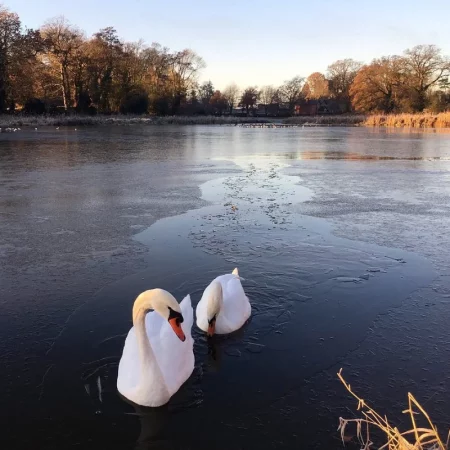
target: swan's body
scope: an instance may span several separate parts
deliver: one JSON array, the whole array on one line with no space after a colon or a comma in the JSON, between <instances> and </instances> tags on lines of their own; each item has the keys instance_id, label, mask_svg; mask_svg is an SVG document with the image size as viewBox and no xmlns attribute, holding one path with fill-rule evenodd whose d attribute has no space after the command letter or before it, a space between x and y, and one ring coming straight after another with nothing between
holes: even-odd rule
<instances>
[{"instance_id":1,"label":"swan's body","mask_svg":"<svg viewBox=\"0 0 450 450\"><path fill-rule=\"evenodd\" d=\"M212 281L210 285L206 288L196 308L197 322L198 327L209 334L210 336L215 333L220 334L225 334L233 332L241 328L251 315L251 306L242 286L240 277L236 268L231 274L226 274L218 277Z\"/></svg>"},{"instance_id":2,"label":"swan's body","mask_svg":"<svg viewBox=\"0 0 450 450\"><path fill-rule=\"evenodd\" d=\"M179 305L169 293L160 289L143 292L136 300L133 309L133 326L128 333L119 365L117 384L118 391L126 398L139 405L151 407L157 407L166 404L172 396L190 376L194 368L193 339L191 335L191 330L193 322L193 311L189 295ZM146 314L150 308L156 310Z\"/></svg>"}]
</instances>

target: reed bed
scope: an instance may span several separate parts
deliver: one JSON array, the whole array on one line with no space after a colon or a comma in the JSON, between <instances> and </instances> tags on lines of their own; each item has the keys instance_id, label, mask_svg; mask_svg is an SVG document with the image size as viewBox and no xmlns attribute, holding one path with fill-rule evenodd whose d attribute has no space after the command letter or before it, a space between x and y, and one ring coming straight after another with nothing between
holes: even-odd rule
<instances>
[{"instance_id":1,"label":"reed bed","mask_svg":"<svg viewBox=\"0 0 450 450\"><path fill-rule=\"evenodd\" d=\"M450 128L450 112L445 112L437 114L428 113L406 114L373 115L368 116L364 123L365 126L384 127L393 127L416 128Z\"/></svg>"},{"instance_id":2,"label":"reed bed","mask_svg":"<svg viewBox=\"0 0 450 450\"><path fill-rule=\"evenodd\" d=\"M445 442L445 444L440 436L437 429L426 412L412 394L408 392L408 408L402 413L409 414L411 422L411 429L402 432L390 423L387 417L379 414L361 398L353 392L350 385L344 379L341 369L337 375L347 390L358 402L357 410L361 412L363 418L351 419L338 418L340 422L338 430L341 434L342 441L345 443L345 432L348 424L356 424L356 435L362 450L370 450L373 444L371 440L370 433L371 429L375 428L382 432L387 441L380 447L376 447L380 450L384 449L393 450L449 450L450 431ZM419 421L424 423L424 426L419 426Z\"/></svg>"},{"instance_id":3,"label":"reed bed","mask_svg":"<svg viewBox=\"0 0 450 450\"><path fill-rule=\"evenodd\" d=\"M368 116L356 114L342 114L340 115L334 115L312 116L297 116L288 118L283 121L283 123L293 125L325 126L329 125L332 126L352 126L359 125L363 124L366 120Z\"/></svg>"}]
</instances>

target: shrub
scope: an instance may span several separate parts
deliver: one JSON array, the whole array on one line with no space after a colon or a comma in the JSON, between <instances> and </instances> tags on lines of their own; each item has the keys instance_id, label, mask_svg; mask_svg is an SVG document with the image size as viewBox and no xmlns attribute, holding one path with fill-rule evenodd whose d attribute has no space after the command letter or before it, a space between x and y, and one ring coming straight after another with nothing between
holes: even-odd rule
<instances>
[{"instance_id":1,"label":"shrub","mask_svg":"<svg viewBox=\"0 0 450 450\"><path fill-rule=\"evenodd\" d=\"M123 114L133 114L140 115L144 114L148 112L149 104L149 99L147 93L141 90L131 90L125 97L122 102L120 106L120 112Z\"/></svg>"},{"instance_id":2,"label":"shrub","mask_svg":"<svg viewBox=\"0 0 450 450\"><path fill-rule=\"evenodd\" d=\"M23 109L24 112L29 115L41 115L45 113L46 111L46 106L44 102L38 98L31 98L26 101L26 102Z\"/></svg>"}]
</instances>

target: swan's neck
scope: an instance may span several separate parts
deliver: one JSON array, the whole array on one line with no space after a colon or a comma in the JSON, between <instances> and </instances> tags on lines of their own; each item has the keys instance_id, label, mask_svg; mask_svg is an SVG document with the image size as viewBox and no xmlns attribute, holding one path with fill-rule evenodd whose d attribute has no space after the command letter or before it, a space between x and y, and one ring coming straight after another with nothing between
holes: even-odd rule
<instances>
[{"instance_id":1,"label":"swan's neck","mask_svg":"<svg viewBox=\"0 0 450 450\"><path fill-rule=\"evenodd\" d=\"M145 309L140 309L134 316L134 326L137 340L140 362L140 370L141 374L140 379L140 384L142 388L154 386L159 390L167 389L161 370L156 359L146 331L145 321L146 311Z\"/></svg>"},{"instance_id":2,"label":"swan's neck","mask_svg":"<svg viewBox=\"0 0 450 450\"><path fill-rule=\"evenodd\" d=\"M207 312L208 320L218 316L222 308L223 304L223 293L221 284L217 281L213 281L210 285L208 289L208 294L209 296L207 304Z\"/></svg>"}]
</instances>

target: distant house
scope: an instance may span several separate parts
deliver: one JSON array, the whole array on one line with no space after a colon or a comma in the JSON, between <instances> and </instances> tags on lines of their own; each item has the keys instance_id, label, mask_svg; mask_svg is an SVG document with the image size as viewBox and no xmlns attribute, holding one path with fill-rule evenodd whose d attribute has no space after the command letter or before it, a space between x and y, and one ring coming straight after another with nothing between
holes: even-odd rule
<instances>
[{"instance_id":1,"label":"distant house","mask_svg":"<svg viewBox=\"0 0 450 450\"><path fill-rule=\"evenodd\" d=\"M232 109L232 113L230 113L234 116L246 116L247 114L247 112L245 108L241 107L237 107Z\"/></svg>"},{"instance_id":2,"label":"distant house","mask_svg":"<svg viewBox=\"0 0 450 450\"><path fill-rule=\"evenodd\" d=\"M306 100L302 101L295 105L295 115L317 115L336 114L340 114L344 112L346 106L340 102L333 99L316 99Z\"/></svg>"},{"instance_id":3,"label":"distant house","mask_svg":"<svg viewBox=\"0 0 450 450\"><path fill-rule=\"evenodd\" d=\"M285 103L281 103L279 104L278 115L280 117L287 117L291 116L291 110L289 104Z\"/></svg>"},{"instance_id":4,"label":"distant house","mask_svg":"<svg viewBox=\"0 0 450 450\"><path fill-rule=\"evenodd\" d=\"M273 103L269 104L258 104L254 115L260 116L275 117L285 117L290 116L289 106L282 103Z\"/></svg>"},{"instance_id":5,"label":"distant house","mask_svg":"<svg viewBox=\"0 0 450 450\"><path fill-rule=\"evenodd\" d=\"M273 103L269 104L259 104L257 105L256 114L258 116L262 116L277 117L279 114L280 105L277 103Z\"/></svg>"}]
</instances>

